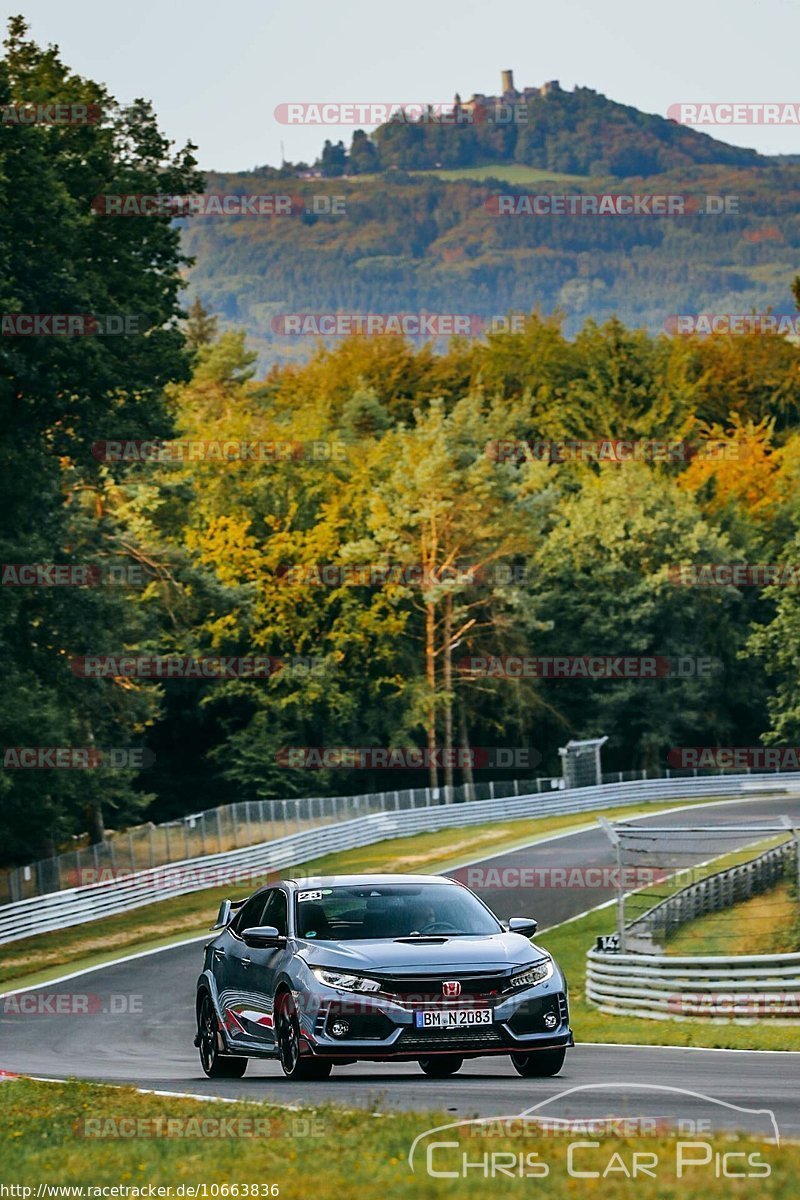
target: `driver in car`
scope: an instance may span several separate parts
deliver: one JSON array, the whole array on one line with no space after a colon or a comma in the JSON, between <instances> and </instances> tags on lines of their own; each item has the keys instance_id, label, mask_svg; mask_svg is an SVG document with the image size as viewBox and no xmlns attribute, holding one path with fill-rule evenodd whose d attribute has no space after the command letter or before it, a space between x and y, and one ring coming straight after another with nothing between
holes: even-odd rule
<instances>
[{"instance_id":1,"label":"driver in car","mask_svg":"<svg viewBox=\"0 0 800 1200\"><path fill-rule=\"evenodd\" d=\"M412 914L411 928L408 936L412 936L423 933L427 927L436 923L436 915L432 906L428 904L422 904L417 906Z\"/></svg>"}]
</instances>

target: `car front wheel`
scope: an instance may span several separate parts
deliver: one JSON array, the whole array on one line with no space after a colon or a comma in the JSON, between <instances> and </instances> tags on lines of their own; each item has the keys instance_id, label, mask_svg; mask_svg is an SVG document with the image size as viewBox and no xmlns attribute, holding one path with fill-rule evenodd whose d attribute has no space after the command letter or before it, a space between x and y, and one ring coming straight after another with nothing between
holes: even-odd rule
<instances>
[{"instance_id":1,"label":"car front wheel","mask_svg":"<svg viewBox=\"0 0 800 1200\"><path fill-rule=\"evenodd\" d=\"M219 1051L216 1013L210 998L206 993L201 1003L198 1021L198 1037L201 1065L208 1078L241 1078L245 1073L248 1062L247 1057L222 1056Z\"/></svg>"},{"instance_id":2,"label":"car front wheel","mask_svg":"<svg viewBox=\"0 0 800 1200\"><path fill-rule=\"evenodd\" d=\"M419 1064L422 1070L427 1076L438 1079L445 1078L454 1074L460 1069L463 1063L463 1058L455 1055L438 1055L419 1059Z\"/></svg>"},{"instance_id":3,"label":"car front wheel","mask_svg":"<svg viewBox=\"0 0 800 1200\"><path fill-rule=\"evenodd\" d=\"M300 1034L299 1021L294 1003L288 993L283 993L276 1001L275 1009L276 1017L275 1026L276 1040L281 1066L286 1077L292 1080L323 1080L331 1074L332 1062L313 1058L304 1058L300 1056Z\"/></svg>"},{"instance_id":4,"label":"car front wheel","mask_svg":"<svg viewBox=\"0 0 800 1200\"><path fill-rule=\"evenodd\" d=\"M566 1054L566 1048L560 1048L555 1050L546 1050L529 1053L512 1053L510 1057L513 1065L520 1075L527 1078L552 1076L558 1074L563 1066Z\"/></svg>"}]
</instances>

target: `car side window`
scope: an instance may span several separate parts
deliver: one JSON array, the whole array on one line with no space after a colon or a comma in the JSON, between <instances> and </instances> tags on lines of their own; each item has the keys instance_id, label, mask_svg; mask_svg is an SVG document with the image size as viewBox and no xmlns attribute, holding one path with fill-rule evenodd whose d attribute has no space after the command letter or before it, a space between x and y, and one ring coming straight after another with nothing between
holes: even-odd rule
<instances>
[{"instance_id":1,"label":"car side window","mask_svg":"<svg viewBox=\"0 0 800 1200\"><path fill-rule=\"evenodd\" d=\"M263 924L261 917L265 904L265 897L263 893L251 897L239 911L230 926L233 932L240 934L245 929Z\"/></svg>"},{"instance_id":2,"label":"car side window","mask_svg":"<svg viewBox=\"0 0 800 1200\"><path fill-rule=\"evenodd\" d=\"M288 914L287 899L285 893L278 888L269 894L261 922L264 925L270 925L276 927L280 935L288 936Z\"/></svg>"}]
</instances>

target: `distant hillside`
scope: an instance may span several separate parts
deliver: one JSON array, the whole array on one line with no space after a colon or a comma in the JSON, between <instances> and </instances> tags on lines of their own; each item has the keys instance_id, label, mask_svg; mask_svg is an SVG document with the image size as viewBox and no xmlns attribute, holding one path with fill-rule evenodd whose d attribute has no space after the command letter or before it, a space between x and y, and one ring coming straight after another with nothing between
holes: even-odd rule
<instances>
[{"instance_id":1,"label":"distant hillside","mask_svg":"<svg viewBox=\"0 0 800 1200\"><path fill-rule=\"evenodd\" d=\"M498 97L474 96L461 106L471 114L470 122L390 122L368 135L356 130L350 150L327 143L316 170L266 167L248 173L208 176L209 192L289 192L296 197L291 217L198 217L187 223L184 248L198 260L190 275L193 292L228 325L245 327L264 367L272 361L307 357L314 343L310 336L285 333L285 313L457 313L484 318L534 310L563 312L568 335L587 321L617 315L628 324L661 331L671 314L705 312L793 311L789 286L800 265L800 168L789 155L771 159L718 141L695 130L611 101L585 87L566 93L555 83L518 92L506 71ZM737 211L715 216L698 210L687 216L497 216L497 194L530 193L676 193L693 197L702 210L707 195L736 197ZM314 196L323 210L328 196L342 197L344 213L314 212ZM529 119L515 122L495 120L520 105Z\"/></svg>"},{"instance_id":2,"label":"distant hillside","mask_svg":"<svg viewBox=\"0 0 800 1200\"><path fill-rule=\"evenodd\" d=\"M198 293L207 307L220 314L224 327L244 327L264 366L273 361L307 357L314 343L309 336L285 336L280 325L282 313L440 312L489 316L515 311L563 311L571 335L590 317L602 320L615 313L629 325L661 330L670 314L700 312L794 311L789 285L800 265L800 165L751 168L696 167L646 179L614 180L608 177L521 184L400 173L357 180L273 180L259 173L207 177L211 192L292 192L301 210L320 194L344 197L345 212L339 215L195 217L184 233L184 249L197 257L188 298ZM737 195L738 215L500 217L491 212L492 198L503 193L599 191Z\"/></svg>"}]
</instances>

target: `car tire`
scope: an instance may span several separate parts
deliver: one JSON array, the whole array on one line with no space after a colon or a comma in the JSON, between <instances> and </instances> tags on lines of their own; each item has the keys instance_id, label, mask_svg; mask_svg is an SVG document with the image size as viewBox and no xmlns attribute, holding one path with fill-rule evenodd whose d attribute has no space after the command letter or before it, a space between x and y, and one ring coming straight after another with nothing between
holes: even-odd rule
<instances>
[{"instance_id":1,"label":"car tire","mask_svg":"<svg viewBox=\"0 0 800 1200\"><path fill-rule=\"evenodd\" d=\"M323 1080L329 1077L333 1064L327 1060L301 1056L299 1047L300 1035L299 1021L295 1005L288 993L284 992L277 997L274 1008L275 1016L275 1037L281 1066L286 1078L295 1081Z\"/></svg>"},{"instance_id":2,"label":"car tire","mask_svg":"<svg viewBox=\"0 0 800 1200\"><path fill-rule=\"evenodd\" d=\"M448 1077L459 1071L464 1061L462 1057L455 1055L438 1055L418 1059L420 1067L427 1076L439 1079Z\"/></svg>"},{"instance_id":3,"label":"car tire","mask_svg":"<svg viewBox=\"0 0 800 1200\"><path fill-rule=\"evenodd\" d=\"M555 1076L562 1069L566 1054L566 1047L553 1050L545 1050L528 1053L512 1053L510 1057L513 1065L518 1074L527 1078Z\"/></svg>"},{"instance_id":4,"label":"car tire","mask_svg":"<svg viewBox=\"0 0 800 1200\"><path fill-rule=\"evenodd\" d=\"M198 1016L198 1036L201 1065L206 1076L213 1079L231 1079L244 1077L248 1062L247 1057L221 1055L219 1045L216 1013L210 997L206 992L202 999Z\"/></svg>"}]
</instances>

